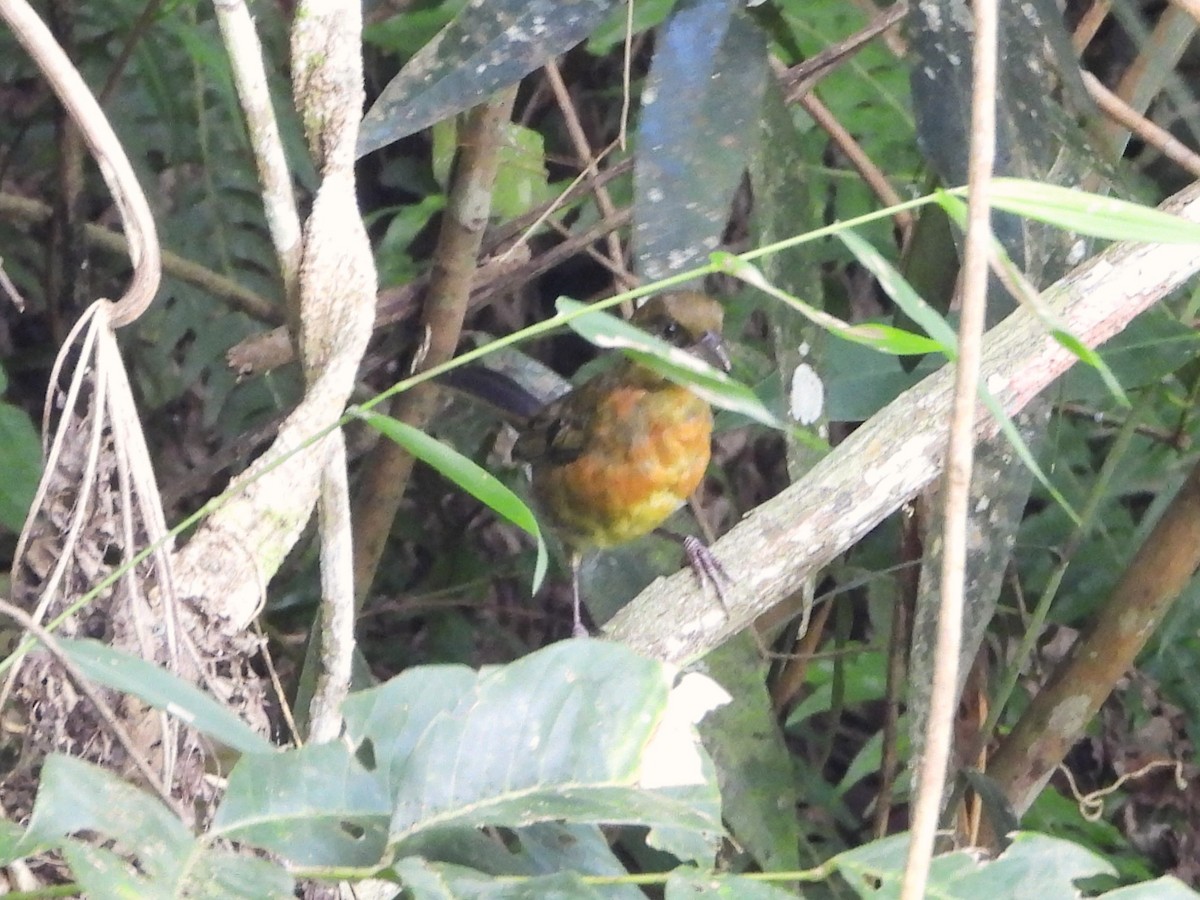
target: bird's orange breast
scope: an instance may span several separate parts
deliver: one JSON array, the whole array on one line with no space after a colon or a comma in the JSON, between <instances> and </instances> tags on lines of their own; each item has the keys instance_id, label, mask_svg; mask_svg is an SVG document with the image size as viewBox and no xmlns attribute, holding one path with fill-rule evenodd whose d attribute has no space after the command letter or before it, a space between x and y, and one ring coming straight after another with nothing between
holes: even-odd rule
<instances>
[{"instance_id":1,"label":"bird's orange breast","mask_svg":"<svg viewBox=\"0 0 1200 900\"><path fill-rule=\"evenodd\" d=\"M709 405L685 388L669 383L656 385L626 384L615 386L599 397L587 423L582 452L569 463L533 462L533 489L541 507L572 547L610 547L644 535L660 525L695 490L705 473L710 455L712 416Z\"/></svg>"}]
</instances>

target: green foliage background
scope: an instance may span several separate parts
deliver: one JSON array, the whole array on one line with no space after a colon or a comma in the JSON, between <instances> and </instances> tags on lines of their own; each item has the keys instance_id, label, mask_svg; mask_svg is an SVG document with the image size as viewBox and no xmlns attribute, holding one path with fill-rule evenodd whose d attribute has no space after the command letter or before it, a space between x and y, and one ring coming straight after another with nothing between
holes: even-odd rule
<instances>
[{"instance_id":1,"label":"green foliage background","mask_svg":"<svg viewBox=\"0 0 1200 900\"><path fill-rule=\"evenodd\" d=\"M152 705L204 710L204 731L245 753L208 828L192 831L149 795L74 759L51 757L32 823L0 822L0 853L7 861L54 847L93 895L290 896L293 875L393 878L412 896L643 896L629 875L658 874L664 896L795 896L874 896L894 889L904 838L872 841L883 765L885 707L907 717L910 698L887 690L888 636L908 592L897 521L887 521L822 577L816 592L832 613L802 679L778 697L798 635L791 615L764 627L778 662L743 635L702 664L733 698L706 722L698 782L656 792L644 788L641 755L666 715L671 674L616 647L584 642L538 650L568 632L562 567L536 600L528 588L541 558L518 500L506 525L431 469L419 469L359 626L362 655L348 743L268 753L175 682L84 645L70 651ZM775 0L752 8L715 0L638 3L634 14L629 140L620 146L625 10L613 2L426 2L366 9L371 150L360 162L360 198L384 288L403 288L425 278L454 165L458 115L497 86L473 75L474 54L488 54L511 81L524 78L501 165L485 247L497 256L523 233L535 260L605 219L589 194L550 208L583 168L539 66L555 56L594 151L612 143L602 171L633 161L607 188L634 223L618 230L643 274L676 250L703 265L710 250L743 250L878 210L883 204L808 112L784 103L767 60L793 67L864 27L869 16L856 4ZM201 505L258 452L303 388L294 364L243 378L226 363L231 347L282 322L281 290L238 102L212 11L195 3L136 6L117 0L72 11L65 45L102 101L151 198L164 246L206 277L170 268L158 301L123 344L173 522ZM60 198L58 113L36 71L7 33L0 33L0 85L11 102L0 118L0 252L27 309L0 311L4 403L0 405L0 528L9 554L39 476L36 430L50 359L85 301L120 290L123 259L88 242L82 266L50 250L51 217ZM1020 714L1064 643L1087 624L1195 461L1195 293L1160 303L1101 351L1136 412L1139 425L1102 493L1096 529L1080 536L1032 664L1001 717L1002 730ZM782 414L797 346L823 378L823 420L796 441L743 411L721 413L705 514L722 531L804 472L825 444L872 415L940 362L928 357L910 371L897 357L834 338L741 281L715 274L706 286L726 299L737 375L774 414ZM939 858L933 883L942 896L1021 896L1012 885L1033 884L1046 896L1070 896L1072 878L1099 877L1102 888L1141 882L1120 896L1190 896L1168 872L1194 883L1200 807L1194 790L1130 781L1110 800L1102 823L1086 822L1056 779L1021 825L1032 830L991 863L956 854ZM1200 698L1193 584L1068 762L1090 788L1112 783L1130 759L1182 759L1192 780ZM900 56L876 39L823 79L815 93L904 199L953 179L933 164L954 149L915 114L910 84L919 49ZM1054 415L1036 455L1072 508L1085 505L1130 413L1094 370L1080 366L1046 394ZM996 681L1075 528L1061 503L1036 483L1015 532L996 612L977 657L984 694ZM1050 121L1030 114L1016 53L1000 103L1017 142L1036 126L1067 169L1105 172L1116 192L1153 204L1179 185L1150 149L1123 161L1095 149L1094 110ZM906 323L844 242L827 238L760 262L772 285L850 322ZM590 301L622 287L592 256L598 240L478 304L467 323L479 341L546 321L561 294ZM303 543L268 594L263 620L288 695L299 685L318 593L316 547ZM286 7L254 7L294 185L306 204L317 182L289 96ZM676 551L645 542L592 562L585 575L594 615L613 611L658 573L679 567ZM495 473L493 507L524 491L523 476L493 452L496 421L460 404L439 417L432 435ZM362 370L362 400L401 378L419 340L409 315L379 331ZM521 346L567 377L591 371L593 350L562 335ZM891 735L899 764L887 832L904 831L912 744L902 732ZM859 229L884 259L919 282L888 218ZM78 208L82 221L113 226L101 179L88 168ZM700 91L695 113L677 122L641 93L649 82L676 105ZM79 837L84 832L159 849L132 868L123 852ZM232 855L218 838L271 849L277 861ZM545 32L533 51L511 35L540 15ZM1043 19L1049 48L1068 35L1054 12ZM932 250L933 266L956 267L952 242ZM356 451L375 439L362 425L350 432ZM609 712L586 722L565 714L580 708ZM1195 143L1194 127L1157 111ZM126 813L115 827L101 815L116 804ZM82 794L100 799L81 811L70 800ZM607 709L615 696L638 708Z\"/></svg>"}]
</instances>

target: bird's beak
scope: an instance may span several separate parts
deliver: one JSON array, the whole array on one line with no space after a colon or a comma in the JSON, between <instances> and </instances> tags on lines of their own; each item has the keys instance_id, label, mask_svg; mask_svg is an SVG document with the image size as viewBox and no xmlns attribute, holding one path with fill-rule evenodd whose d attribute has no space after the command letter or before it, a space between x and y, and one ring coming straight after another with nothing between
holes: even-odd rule
<instances>
[{"instance_id":1,"label":"bird's beak","mask_svg":"<svg viewBox=\"0 0 1200 900\"><path fill-rule=\"evenodd\" d=\"M693 348L693 352L701 359L724 372L728 373L731 369L732 365L727 346L720 334L713 331L705 331L697 341Z\"/></svg>"}]
</instances>

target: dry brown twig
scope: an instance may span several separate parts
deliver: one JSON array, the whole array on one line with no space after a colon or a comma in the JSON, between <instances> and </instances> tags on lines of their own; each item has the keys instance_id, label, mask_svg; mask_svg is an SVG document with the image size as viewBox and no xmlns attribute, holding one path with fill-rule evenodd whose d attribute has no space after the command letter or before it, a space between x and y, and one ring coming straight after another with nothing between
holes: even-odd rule
<instances>
[{"instance_id":1,"label":"dry brown twig","mask_svg":"<svg viewBox=\"0 0 1200 900\"><path fill-rule=\"evenodd\" d=\"M1111 0L1094 0L1094 1L1077 25L1072 36L1072 44L1077 53L1082 54L1092 40L1110 11L1112 4Z\"/></svg>"},{"instance_id":2,"label":"dry brown twig","mask_svg":"<svg viewBox=\"0 0 1200 900\"><path fill-rule=\"evenodd\" d=\"M878 167L849 132L841 124L827 107L813 93L805 93L798 98L799 103L828 135L883 204L889 206L900 206L903 200ZM902 210L894 214L895 225L902 235L901 244L906 247L914 226L914 219L910 211Z\"/></svg>"},{"instance_id":3,"label":"dry brown twig","mask_svg":"<svg viewBox=\"0 0 1200 900\"><path fill-rule=\"evenodd\" d=\"M880 35L889 35L892 29L904 19L908 11L908 3L902 0L877 13L866 26L844 40L831 45L812 57L788 69L779 76L787 104L793 103L813 89L818 81L853 56L857 50ZM903 45L890 45L897 56L902 55ZM869 9L874 9L868 0Z\"/></svg>"},{"instance_id":4,"label":"dry brown twig","mask_svg":"<svg viewBox=\"0 0 1200 900\"><path fill-rule=\"evenodd\" d=\"M552 59L545 67L546 76L562 115L579 161L583 168L582 174L593 180L599 173L599 158L593 152L574 106L569 92L556 63ZM605 236L611 270L620 282L629 287L636 286L636 282L630 275L624 263L624 255L617 231L611 231ZM593 192L597 206L605 219L612 219L616 214L617 210L606 187L602 184L597 184Z\"/></svg>"},{"instance_id":5,"label":"dry brown twig","mask_svg":"<svg viewBox=\"0 0 1200 900\"><path fill-rule=\"evenodd\" d=\"M1146 118L1104 85L1089 72L1081 72L1085 87L1099 107L1111 120L1158 150L1165 157L1175 163L1195 177L1200 177L1200 155L1190 149L1165 129Z\"/></svg>"}]
</instances>

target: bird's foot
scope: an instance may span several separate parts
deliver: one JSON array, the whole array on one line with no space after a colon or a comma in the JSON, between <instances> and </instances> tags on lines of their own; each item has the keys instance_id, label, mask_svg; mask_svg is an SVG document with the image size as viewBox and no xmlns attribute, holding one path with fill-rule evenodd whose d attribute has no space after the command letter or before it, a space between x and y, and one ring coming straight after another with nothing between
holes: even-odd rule
<instances>
[{"instance_id":1,"label":"bird's foot","mask_svg":"<svg viewBox=\"0 0 1200 900\"><path fill-rule=\"evenodd\" d=\"M690 566L704 590L711 589L727 615L729 610L724 589L725 585L732 584L732 579L719 560L701 539L691 535L681 535L660 528L660 533L671 538L681 544L688 558Z\"/></svg>"}]
</instances>

